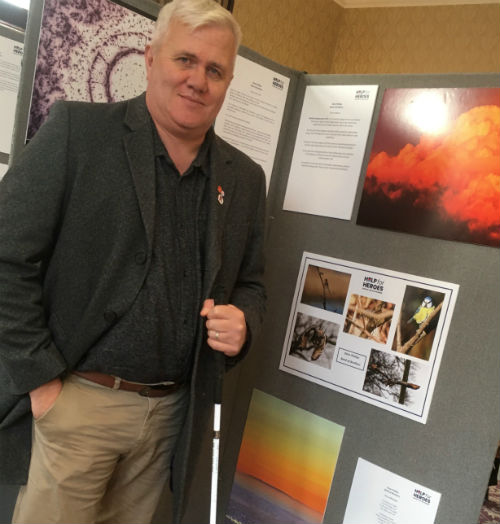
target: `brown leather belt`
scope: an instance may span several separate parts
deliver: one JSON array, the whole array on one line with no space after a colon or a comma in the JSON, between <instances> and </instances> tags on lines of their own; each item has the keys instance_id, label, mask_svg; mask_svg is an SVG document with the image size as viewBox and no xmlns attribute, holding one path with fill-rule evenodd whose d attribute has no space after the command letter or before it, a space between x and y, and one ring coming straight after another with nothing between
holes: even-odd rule
<instances>
[{"instance_id":1,"label":"brown leather belt","mask_svg":"<svg viewBox=\"0 0 500 524\"><path fill-rule=\"evenodd\" d=\"M112 389L133 392L145 397L163 397L168 395L181 388L185 384L181 383L150 385L131 382L126 381L114 376L98 372L82 371L73 371L73 374L78 376L87 380Z\"/></svg>"}]
</instances>

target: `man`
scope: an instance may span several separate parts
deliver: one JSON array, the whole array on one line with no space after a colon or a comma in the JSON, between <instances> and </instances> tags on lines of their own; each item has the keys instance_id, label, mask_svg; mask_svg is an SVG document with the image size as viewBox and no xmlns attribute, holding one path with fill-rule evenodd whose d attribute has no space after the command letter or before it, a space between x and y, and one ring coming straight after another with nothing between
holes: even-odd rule
<instances>
[{"instance_id":1,"label":"man","mask_svg":"<svg viewBox=\"0 0 500 524\"><path fill-rule=\"evenodd\" d=\"M0 482L24 483L29 463L28 483L20 490L13 522L53 522L150 523L172 465L175 522L179 520L197 452L211 409L215 372L215 354L223 354L228 366L242 359L262 320L266 296L262 285L265 200L265 179L260 167L214 134L212 126L231 80L241 31L230 14L212 0L175 0L162 8L152 40L145 52L148 85L144 96L117 104L56 103L47 121L0 184ZM29 452L33 417L33 436L31 462Z\"/></svg>"}]
</instances>

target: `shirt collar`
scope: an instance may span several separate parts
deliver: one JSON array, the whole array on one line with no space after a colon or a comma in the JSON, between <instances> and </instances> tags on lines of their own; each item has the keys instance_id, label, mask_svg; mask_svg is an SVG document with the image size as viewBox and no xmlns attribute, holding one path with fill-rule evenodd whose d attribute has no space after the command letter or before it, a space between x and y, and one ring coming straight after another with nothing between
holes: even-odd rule
<instances>
[{"instance_id":1,"label":"shirt collar","mask_svg":"<svg viewBox=\"0 0 500 524\"><path fill-rule=\"evenodd\" d=\"M210 173L210 150L213 143L215 134L213 127L212 125L207 132L204 140L200 147L196 156L187 172L188 172L193 168L198 168L204 174L208 176ZM169 154L159 135L153 120L150 117L153 135L153 144L155 157L159 157L163 156L169 164L174 165Z\"/></svg>"}]
</instances>

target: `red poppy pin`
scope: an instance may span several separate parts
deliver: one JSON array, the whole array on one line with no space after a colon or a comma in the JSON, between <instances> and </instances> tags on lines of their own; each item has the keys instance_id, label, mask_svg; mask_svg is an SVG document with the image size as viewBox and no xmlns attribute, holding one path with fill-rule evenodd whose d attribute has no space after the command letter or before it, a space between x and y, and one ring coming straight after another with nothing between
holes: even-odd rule
<instances>
[{"instance_id":1,"label":"red poppy pin","mask_svg":"<svg viewBox=\"0 0 500 524\"><path fill-rule=\"evenodd\" d=\"M224 201L224 196L225 194L221 186L220 185L217 187L218 195L218 203L222 205Z\"/></svg>"}]
</instances>

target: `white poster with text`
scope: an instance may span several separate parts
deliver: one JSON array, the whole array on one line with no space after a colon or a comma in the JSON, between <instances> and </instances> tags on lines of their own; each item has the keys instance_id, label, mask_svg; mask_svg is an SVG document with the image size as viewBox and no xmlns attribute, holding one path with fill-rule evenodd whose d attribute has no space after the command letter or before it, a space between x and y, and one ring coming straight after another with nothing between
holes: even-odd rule
<instances>
[{"instance_id":1,"label":"white poster with text","mask_svg":"<svg viewBox=\"0 0 500 524\"><path fill-rule=\"evenodd\" d=\"M458 285L305 252L300 267L279 369L334 390L422 423L426 422L443 351L458 292Z\"/></svg>"},{"instance_id":2,"label":"white poster with text","mask_svg":"<svg viewBox=\"0 0 500 524\"><path fill-rule=\"evenodd\" d=\"M16 107L23 53L23 44L15 40L0 35L0 113L2 116L2 121L0 127L0 153L10 154Z\"/></svg>"},{"instance_id":3,"label":"white poster with text","mask_svg":"<svg viewBox=\"0 0 500 524\"><path fill-rule=\"evenodd\" d=\"M344 517L343 524L433 524L435 519L440 500L441 494L373 464L359 457L357 464Z\"/></svg>"},{"instance_id":4,"label":"white poster with text","mask_svg":"<svg viewBox=\"0 0 500 524\"><path fill-rule=\"evenodd\" d=\"M350 86L346 85L326 86L308 86L306 89L284 203L285 210L349 220L351 216L378 89L377 85Z\"/></svg>"},{"instance_id":5,"label":"white poster with text","mask_svg":"<svg viewBox=\"0 0 500 524\"><path fill-rule=\"evenodd\" d=\"M266 176L266 185L268 190L272 172L283 116L284 109L288 91L289 78L241 56L237 56L235 67L234 76L229 88L223 105L215 123L215 131L222 138L246 154L262 167Z\"/></svg>"}]
</instances>

